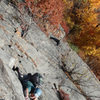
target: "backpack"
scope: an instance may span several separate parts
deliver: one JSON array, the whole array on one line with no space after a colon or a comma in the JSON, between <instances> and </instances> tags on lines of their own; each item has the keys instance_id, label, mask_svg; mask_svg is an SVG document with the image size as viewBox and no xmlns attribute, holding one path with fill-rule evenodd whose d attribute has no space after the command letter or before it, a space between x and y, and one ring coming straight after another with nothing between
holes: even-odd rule
<instances>
[{"instance_id":1,"label":"backpack","mask_svg":"<svg viewBox=\"0 0 100 100\"><path fill-rule=\"evenodd\" d=\"M36 73L32 75L31 74L30 80L33 84L35 87L41 85L42 81L42 77L41 74L37 73Z\"/></svg>"}]
</instances>

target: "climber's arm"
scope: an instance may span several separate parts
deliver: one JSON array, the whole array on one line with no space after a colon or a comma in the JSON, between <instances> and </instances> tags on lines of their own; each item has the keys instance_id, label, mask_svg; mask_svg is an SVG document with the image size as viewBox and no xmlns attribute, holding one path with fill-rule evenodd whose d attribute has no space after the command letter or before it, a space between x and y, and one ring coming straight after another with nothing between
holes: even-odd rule
<instances>
[{"instance_id":1,"label":"climber's arm","mask_svg":"<svg viewBox=\"0 0 100 100\"><path fill-rule=\"evenodd\" d=\"M29 96L29 93L28 88L26 88L25 93L25 99L27 100Z\"/></svg>"}]
</instances>

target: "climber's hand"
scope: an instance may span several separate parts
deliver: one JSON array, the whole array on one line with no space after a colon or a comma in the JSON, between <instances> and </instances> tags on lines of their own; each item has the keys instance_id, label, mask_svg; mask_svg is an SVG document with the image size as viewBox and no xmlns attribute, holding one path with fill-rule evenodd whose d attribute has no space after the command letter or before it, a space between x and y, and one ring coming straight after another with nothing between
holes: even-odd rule
<instances>
[{"instance_id":1,"label":"climber's hand","mask_svg":"<svg viewBox=\"0 0 100 100\"><path fill-rule=\"evenodd\" d=\"M28 97L25 97L25 100L28 100Z\"/></svg>"}]
</instances>

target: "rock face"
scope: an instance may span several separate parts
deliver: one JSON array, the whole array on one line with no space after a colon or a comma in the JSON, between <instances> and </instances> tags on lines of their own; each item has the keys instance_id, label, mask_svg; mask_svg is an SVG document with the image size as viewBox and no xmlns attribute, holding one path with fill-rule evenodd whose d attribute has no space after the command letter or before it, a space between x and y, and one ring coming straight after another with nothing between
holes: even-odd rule
<instances>
[{"instance_id":1,"label":"rock face","mask_svg":"<svg viewBox=\"0 0 100 100\"><path fill-rule=\"evenodd\" d=\"M56 90L55 92L53 88L54 88L53 84L56 83L57 87L59 84L63 90L70 95L70 100L86 100L85 94L84 96L83 96L80 90L80 89L93 100L100 100L100 84L92 72L89 71L89 67L81 60L75 52L71 50L68 44L61 41L61 43L59 46L55 46L54 41L52 41L48 38L46 36L39 28L31 19L26 13L23 18L29 25L29 28L25 37L20 37L21 29L20 25L21 23L19 19L20 19L20 13L13 7L9 4L6 4L6 0L2 0L1 2L0 0L0 14L3 15L3 20L0 20L0 99L9 100L24 100L24 97L21 84L17 77L16 73L12 71L12 66L14 65L19 67L23 74L38 72L42 74L44 83L43 84L40 88L41 88L43 92L41 98L40 96L39 100L59 100L59 99L56 94ZM61 68L61 67L64 63L67 66L64 66L68 73L72 71L71 70L75 69L74 72L79 72L75 74L71 74L71 78L67 76L66 75ZM81 78L81 84L79 89L73 81L77 80L79 80L77 79ZM18 26L19 34L15 33L15 28L17 28ZM76 64L77 66L78 67L74 68Z\"/></svg>"}]
</instances>

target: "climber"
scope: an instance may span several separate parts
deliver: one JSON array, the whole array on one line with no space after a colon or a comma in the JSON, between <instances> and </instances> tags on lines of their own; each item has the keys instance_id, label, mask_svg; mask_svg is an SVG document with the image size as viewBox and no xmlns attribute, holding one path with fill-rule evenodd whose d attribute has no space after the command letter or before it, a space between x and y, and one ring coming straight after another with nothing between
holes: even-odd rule
<instances>
[{"instance_id":1,"label":"climber","mask_svg":"<svg viewBox=\"0 0 100 100\"><path fill-rule=\"evenodd\" d=\"M33 75L30 73L29 73L26 75L21 74L18 67L13 66L12 70L17 72L18 74L18 78L20 81L23 87L23 91L25 96L25 100L28 100L29 97L31 100L37 100L40 95L42 94L42 90L39 88L37 87L40 85L42 76L38 73L33 74Z\"/></svg>"}]
</instances>

